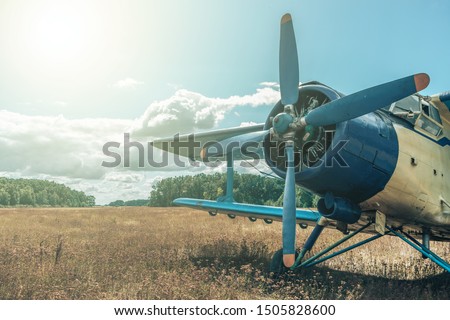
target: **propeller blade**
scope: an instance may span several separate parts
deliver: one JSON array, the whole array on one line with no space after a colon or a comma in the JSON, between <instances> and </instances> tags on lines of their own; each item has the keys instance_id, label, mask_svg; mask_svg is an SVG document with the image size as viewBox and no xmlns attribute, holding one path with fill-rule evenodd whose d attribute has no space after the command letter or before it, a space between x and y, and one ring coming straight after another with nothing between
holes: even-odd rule
<instances>
[{"instance_id":1,"label":"propeller blade","mask_svg":"<svg viewBox=\"0 0 450 320\"><path fill-rule=\"evenodd\" d=\"M283 262L286 267L291 267L295 262L295 253L296 231L296 215L295 182L294 159L294 145L292 141L287 141L285 147L285 152L287 163L284 194L283 201L282 235L283 241Z\"/></svg>"},{"instance_id":2,"label":"propeller blade","mask_svg":"<svg viewBox=\"0 0 450 320\"><path fill-rule=\"evenodd\" d=\"M296 41L292 21L290 14L285 14L281 20L280 40L279 63L279 70L280 84L281 100L283 105L294 104L297 102L298 98L299 74L299 68Z\"/></svg>"},{"instance_id":3,"label":"propeller blade","mask_svg":"<svg viewBox=\"0 0 450 320\"><path fill-rule=\"evenodd\" d=\"M430 79L428 75L424 73L414 75L410 76L366 89L344 97L330 102L320 107L313 110L307 114L304 120L308 124L315 126L324 126L350 120L379 109L422 90L428 86Z\"/></svg>"}]
</instances>

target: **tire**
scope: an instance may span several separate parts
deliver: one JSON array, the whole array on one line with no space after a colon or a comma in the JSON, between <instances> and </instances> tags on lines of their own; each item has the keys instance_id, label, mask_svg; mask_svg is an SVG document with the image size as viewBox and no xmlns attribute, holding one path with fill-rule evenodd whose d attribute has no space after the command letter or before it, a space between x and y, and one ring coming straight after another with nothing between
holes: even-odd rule
<instances>
[{"instance_id":1,"label":"tire","mask_svg":"<svg viewBox=\"0 0 450 320\"><path fill-rule=\"evenodd\" d=\"M281 248L280 250L276 251L273 256L269 267L269 273L275 278L277 278L283 275L289 271L289 268L285 267L283 261L283 251Z\"/></svg>"}]
</instances>

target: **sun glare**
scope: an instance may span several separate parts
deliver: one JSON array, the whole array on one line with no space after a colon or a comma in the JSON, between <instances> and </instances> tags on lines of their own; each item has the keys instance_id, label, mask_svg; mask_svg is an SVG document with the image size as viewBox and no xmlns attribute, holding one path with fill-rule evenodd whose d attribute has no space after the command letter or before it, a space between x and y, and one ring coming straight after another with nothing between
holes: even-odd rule
<instances>
[{"instance_id":1,"label":"sun glare","mask_svg":"<svg viewBox=\"0 0 450 320\"><path fill-rule=\"evenodd\" d=\"M50 60L54 62L64 62L75 58L81 54L86 48L86 42L88 35L81 15L77 12L72 12L64 8L47 8L36 15L36 19L33 24L34 28L32 31L32 45L36 53L43 59Z\"/></svg>"},{"instance_id":2,"label":"sun glare","mask_svg":"<svg viewBox=\"0 0 450 320\"><path fill-rule=\"evenodd\" d=\"M85 90L89 93L93 86L108 82L113 69L111 55L116 52L118 42L116 35L124 30L123 25L128 26L125 20L120 18L120 7L109 5L110 1L104 0L93 1L89 0L72 1L68 0L33 0L25 1L5 0L0 0L0 56L4 56L8 69L24 86L29 85L38 93L40 89L52 92L66 91L73 95L71 90L75 85L79 86L77 90ZM123 48L128 46L122 45L118 48ZM65 100L57 96L57 100Z\"/></svg>"}]
</instances>

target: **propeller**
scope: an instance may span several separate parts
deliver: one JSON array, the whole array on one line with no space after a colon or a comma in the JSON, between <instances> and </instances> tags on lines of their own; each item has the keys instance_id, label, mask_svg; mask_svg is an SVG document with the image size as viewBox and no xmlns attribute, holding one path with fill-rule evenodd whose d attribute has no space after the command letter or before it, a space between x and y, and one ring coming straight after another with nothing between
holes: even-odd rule
<instances>
[{"instance_id":1,"label":"propeller","mask_svg":"<svg viewBox=\"0 0 450 320\"><path fill-rule=\"evenodd\" d=\"M424 89L428 86L430 79L428 75L424 73L420 73L369 88L330 102L309 112L304 119L304 123L316 126L324 126L350 120L384 107Z\"/></svg>"},{"instance_id":2,"label":"propeller","mask_svg":"<svg viewBox=\"0 0 450 320\"><path fill-rule=\"evenodd\" d=\"M289 125L293 120L291 105L295 104L298 99L299 71L298 58L295 35L293 27L291 15L286 13L281 19L280 36L279 67L281 101L285 108L285 112L274 118L273 122L273 126L277 133L285 134L289 132ZM288 134L285 138L285 144L286 172L283 202L282 235L283 247L283 262L286 267L290 267L294 265L295 261L296 223L295 175L294 164L294 144L293 137Z\"/></svg>"}]
</instances>

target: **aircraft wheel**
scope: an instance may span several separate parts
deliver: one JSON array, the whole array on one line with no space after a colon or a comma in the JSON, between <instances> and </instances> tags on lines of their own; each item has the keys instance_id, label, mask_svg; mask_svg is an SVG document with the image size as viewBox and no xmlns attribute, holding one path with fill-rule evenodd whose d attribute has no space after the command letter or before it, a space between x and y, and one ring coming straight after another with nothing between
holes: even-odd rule
<instances>
[{"instance_id":1,"label":"aircraft wheel","mask_svg":"<svg viewBox=\"0 0 450 320\"><path fill-rule=\"evenodd\" d=\"M278 278L291 271L290 270L290 269L284 266L283 259L283 250L281 249L277 251L276 251L273 256L269 267L269 272L273 278ZM299 254L296 250L295 256L296 260Z\"/></svg>"},{"instance_id":2,"label":"aircraft wheel","mask_svg":"<svg viewBox=\"0 0 450 320\"><path fill-rule=\"evenodd\" d=\"M273 256L269 267L269 271L274 278L278 278L290 270L284 266L283 261L283 250L281 249L277 251L276 251Z\"/></svg>"}]
</instances>

